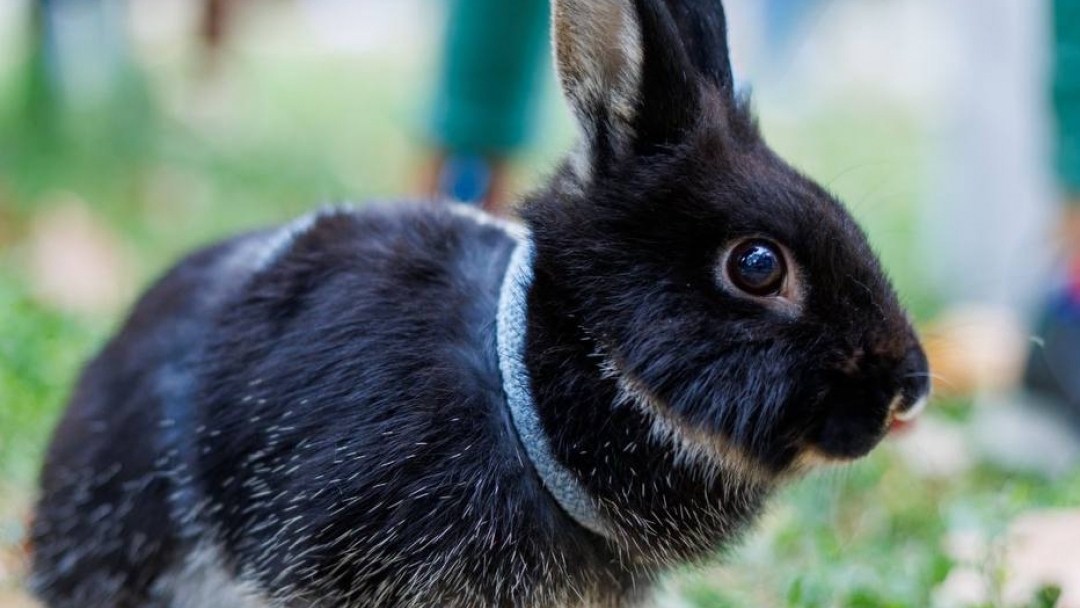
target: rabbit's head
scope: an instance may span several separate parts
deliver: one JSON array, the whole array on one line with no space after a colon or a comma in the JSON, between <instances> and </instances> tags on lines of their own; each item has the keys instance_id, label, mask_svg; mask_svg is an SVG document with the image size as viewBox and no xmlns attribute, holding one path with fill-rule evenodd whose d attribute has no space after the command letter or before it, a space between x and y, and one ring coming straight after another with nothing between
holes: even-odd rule
<instances>
[{"instance_id":1,"label":"rabbit's head","mask_svg":"<svg viewBox=\"0 0 1080 608\"><path fill-rule=\"evenodd\" d=\"M726 40L726 22L720 0L555 0L556 59L561 82L581 129L581 147L554 180L550 191L527 204L523 213L534 234L537 273L558 285L567 312L596 345L604 369L685 441L702 443L737 454L772 475L792 471L814 461L844 461L865 455L884 437L894 420L914 416L929 392L927 361L910 322L859 225L831 194L781 160L763 141L745 99L735 93Z\"/></svg>"}]
</instances>

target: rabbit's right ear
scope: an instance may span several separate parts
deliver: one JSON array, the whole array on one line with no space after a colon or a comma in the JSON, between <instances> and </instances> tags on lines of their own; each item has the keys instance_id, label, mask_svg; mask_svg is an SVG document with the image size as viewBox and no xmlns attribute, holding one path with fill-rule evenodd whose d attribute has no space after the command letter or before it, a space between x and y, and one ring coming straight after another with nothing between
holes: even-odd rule
<instances>
[{"instance_id":1,"label":"rabbit's right ear","mask_svg":"<svg viewBox=\"0 0 1080 608\"><path fill-rule=\"evenodd\" d=\"M581 127L588 153L589 170L621 157L676 143L699 121L705 103L720 103L733 108L732 79L726 37L726 22L721 0L554 0L553 26L556 61L561 84Z\"/></svg>"}]
</instances>

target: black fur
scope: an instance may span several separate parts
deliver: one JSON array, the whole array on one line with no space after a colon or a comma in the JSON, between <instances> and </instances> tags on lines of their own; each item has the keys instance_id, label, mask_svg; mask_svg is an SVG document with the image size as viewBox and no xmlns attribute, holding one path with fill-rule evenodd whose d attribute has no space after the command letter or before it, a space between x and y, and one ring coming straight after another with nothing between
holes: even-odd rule
<instances>
[{"instance_id":1,"label":"black fur","mask_svg":"<svg viewBox=\"0 0 1080 608\"><path fill-rule=\"evenodd\" d=\"M849 459L863 455L882 438L892 408L907 409L927 393L926 357L862 233L838 201L777 158L762 141L744 102L733 94L722 9L709 0L625 0L635 5L644 53L637 113L630 125L611 121L612 113L578 107L591 141L588 176L567 167L522 207L537 253L529 304L526 358L536 405L557 459L579 478L614 531L611 539L591 534L558 508L525 455L507 410L495 349L496 302L514 240L504 229L443 207L406 205L324 213L289 239L280 230L249 234L190 257L150 290L118 335L85 371L50 450L33 536L35 589L54 608L186 607L194 597L242 597L245 607L483 607L625 606L646 596L649 584L671 567L707 558L736 541L779 481L802 470L811 458ZM789 251L801 289L792 309L737 294L720 279L722 251L744 237L768 237Z\"/></svg>"}]
</instances>

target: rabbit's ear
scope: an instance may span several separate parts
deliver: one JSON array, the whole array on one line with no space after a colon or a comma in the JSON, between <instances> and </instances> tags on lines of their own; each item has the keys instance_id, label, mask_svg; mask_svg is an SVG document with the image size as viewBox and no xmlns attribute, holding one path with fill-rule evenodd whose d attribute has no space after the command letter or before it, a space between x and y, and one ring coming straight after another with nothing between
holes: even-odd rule
<instances>
[{"instance_id":1,"label":"rabbit's ear","mask_svg":"<svg viewBox=\"0 0 1080 608\"><path fill-rule=\"evenodd\" d=\"M710 83L728 97L733 94L733 79L728 46L726 16L721 0L664 0L663 3L669 11L685 49L687 57L698 75Z\"/></svg>"},{"instance_id":2,"label":"rabbit's ear","mask_svg":"<svg viewBox=\"0 0 1080 608\"><path fill-rule=\"evenodd\" d=\"M644 54L643 33L634 0L555 0L553 7L553 32L557 69L561 84L579 123L591 156L598 154L605 155L628 148L633 125L640 109Z\"/></svg>"},{"instance_id":3,"label":"rabbit's ear","mask_svg":"<svg viewBox=\"0 0 1080 608\"><path fill-rule=\"evenodd\" d=\"M554 39L558 70L563 89L574 110L585 137L591 167L631 153L678 142L700 118L704 103L715 101L730 106L733 86L726 39L726 21L720 0L554 0Z\"/></svg>"}]
</instances>

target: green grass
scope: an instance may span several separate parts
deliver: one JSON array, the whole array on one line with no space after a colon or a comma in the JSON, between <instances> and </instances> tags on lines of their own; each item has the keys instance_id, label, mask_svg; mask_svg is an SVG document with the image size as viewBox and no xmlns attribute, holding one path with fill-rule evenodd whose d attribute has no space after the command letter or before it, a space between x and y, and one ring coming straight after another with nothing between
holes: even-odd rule
<instances>
[{"instance_id":1,"label":"green grass","mask_svg":"<svg viewBox=\"0 0 1080 608\"><path fill-rule=\"evenodd\" d=\"M1080 474L1049 484L1041 478L1019 476L984 466L966 477L935 482L924 480L902 466L888 445L863 462L839 474L814 476L781 493L764 525L735 556L729 566L701 574L689 574L681 586L700 608L731 606L854 607L930 607L931 594L955 565L941 543L949 533L974 532L984 535L991 544L1002 542L1010 521L1033 508L1073 508L1080 500ZM989 572L1000 566L992 557L977 565Z\"/></svg>"},{"instance_id":2,"label":"green grass","mask_svg":"<svg viewBox=\"0 0 1080 608\"><path fill-rule=\"evenodd\" d=\"M192 128L160 109L164 98L183 99L183 65L175 65L132 80L127 93L102 106L45 120L25 69L0 76L0 222L0 290L0 494L0 544L17 542L22 521L5 506L27 502L44 445L80 368L120 321L122 313L82 317L50 308L32 297L20 242L29 224L56 191L76 192L121 239L144 285L186 250L238 230L284 220L329 200L359 200L405 192L421 142L418 119L422 114L423 79L416 67L348 62L275 59L273 63L246 58L231 77L233 111L212 129ZM1001 537L1014 516L1032 509L1080 504L1080 474L1053 483L981 465L965 476L943 482L923 479L907 468L890 445L865 461L839 471L820 473L780 493L760 528L720 566L682 574L670 586L690 607L705 608L762 606L920 608L930 605L932 593L954 566L941 543L947 534L972 529L992 539ZM925 151L918 118L884 102L823 108L797 120L763 116L767 132L780 150L846 200L863 222L916 316L926 320L940 304L925 285L913 252L922 156ZM521 174L533 180L569 140L564 114L558 121ZM964 423L964 404L951 404L950 419Z\"/></svg>"}]
</instances>

